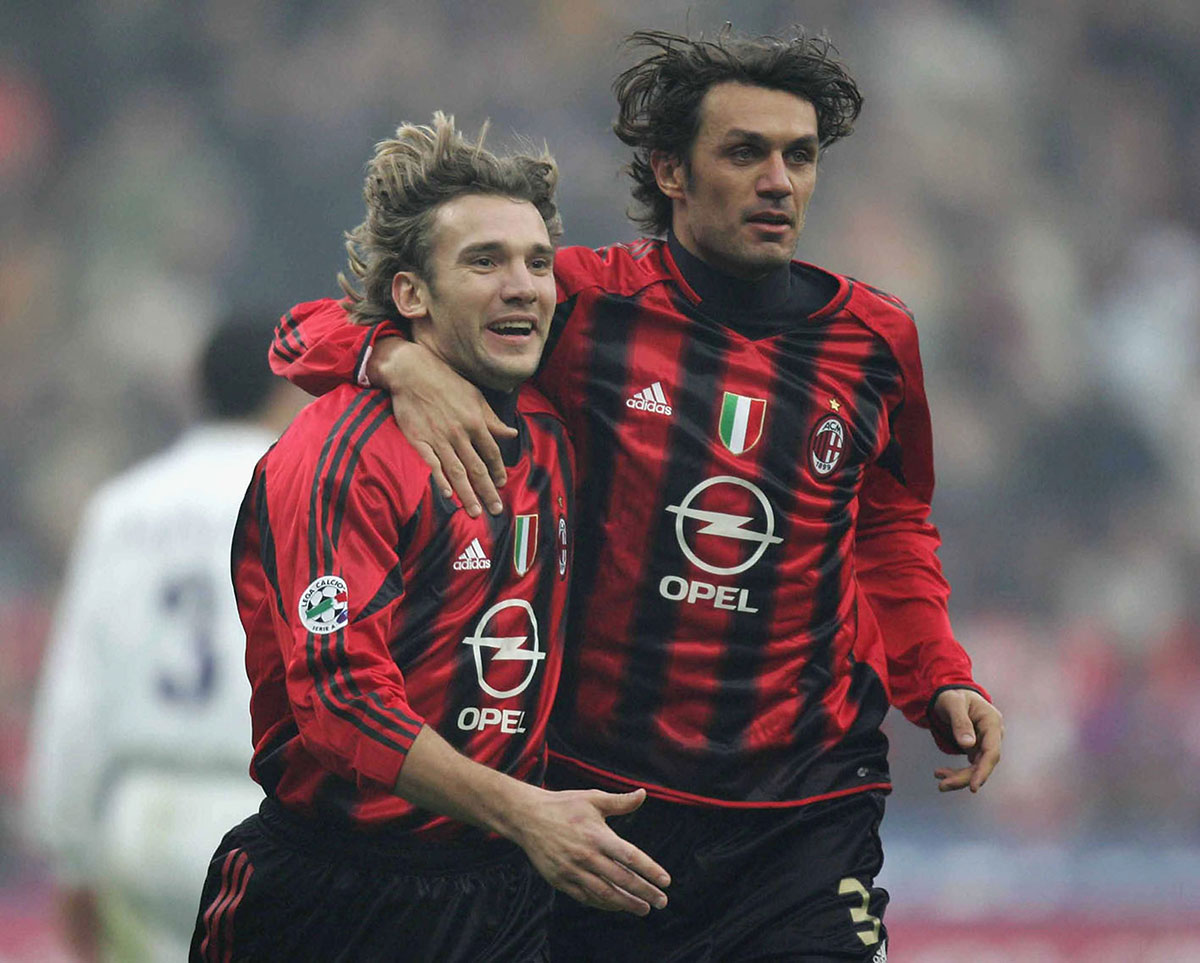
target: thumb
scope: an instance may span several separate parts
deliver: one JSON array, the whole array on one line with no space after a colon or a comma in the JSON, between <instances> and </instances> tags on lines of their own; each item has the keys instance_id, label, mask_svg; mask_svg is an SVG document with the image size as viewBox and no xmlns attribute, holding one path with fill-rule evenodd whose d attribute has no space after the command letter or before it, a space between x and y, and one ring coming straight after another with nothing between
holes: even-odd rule
<instances>
[{"instance_id":1,"label":"thumb","mask_svg":"<svg viewBox=\"0 0 1200 963\"><path fill-rule=\"evenodd\" d=\"M964 705L955 705L951 712L951 726L956 743L963 749L969 749L974 747L976 743L976 738L974 726Z\"/></svg>"},{"instance_id":2,"label":"thumb","mask_svg":"<svg viewBox=\"0 0 1200 963\"><path fill-rule=\"evenodd\" d=\"M626 793L602 793L596 800L596 805L604 816L627 814L633 812L641 806L646 797L646 791L640 788Z\"/></svg>"}]
</instances>

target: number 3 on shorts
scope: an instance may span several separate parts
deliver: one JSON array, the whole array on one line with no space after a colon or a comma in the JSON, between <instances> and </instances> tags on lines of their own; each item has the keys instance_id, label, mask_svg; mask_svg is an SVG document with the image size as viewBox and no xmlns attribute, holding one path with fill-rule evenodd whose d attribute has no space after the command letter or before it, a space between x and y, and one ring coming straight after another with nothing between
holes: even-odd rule
<instances>
[{"instance_id":1,"label":"number 3 on shorts","mask_svg":"<svg viewBox=\"0 0 1200 963\"><path fill-rule=\"evenodd\" d=\"M839 895L855 895L861 899L861 905L852 907L850 913L852 921L856 927L856 934L866 947L872 946L879 942L879 936L881 925L880 919L869 912L870 893L857 879L850 877L841 879L838 889ZM869 931L860 927L865 923L870 924Z\"/></svg>"}]
</instances>

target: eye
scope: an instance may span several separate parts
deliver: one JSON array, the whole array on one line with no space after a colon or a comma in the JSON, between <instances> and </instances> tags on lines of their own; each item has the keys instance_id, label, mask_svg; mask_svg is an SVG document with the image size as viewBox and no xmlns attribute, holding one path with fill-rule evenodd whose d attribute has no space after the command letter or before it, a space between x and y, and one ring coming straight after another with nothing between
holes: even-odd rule
<instances>
[{"instance_id":1,"label":"eye","mask_svg":"<svg viewBox=\"0 0 1200 963\"><path fill-rule=\"evenodd\" d=\"M471 259L470 265L483 268L490 268L496 265L495 259L489 255L478 255Z\"/></svg>"},{"instance_id":2,"label":"eye","mask_svg":"<svg viewBox=\"0 0 1200 963\"><path fill-rule=\"evenodd\" d=\"M789 162L798 165L805 165L812 162L812 157L809 151L802 149L790 152L788 156Z\"/></svg>"},{"instance_id":3,"label":"eye","mask_svg":"<svg viewBox=\"0 0 1200 963\"><path fill-rule=\"evenodd\" d=\"M550 257L536 257L530 260L529 265L530 270L541 273L551 271L554 263Z\"/></svg>"},{"instance_id":4,"label":"eye","mask_svg":"<svg viewBox=\"0 0 1200 963\"><path fill-rule=\"evenodd\" d=\"M731 149L729 153L731 158L739 162L748 162L752 160L756 157L757 153L754 148L748 145L740 145Z\"/></svg>"}]
</instances>

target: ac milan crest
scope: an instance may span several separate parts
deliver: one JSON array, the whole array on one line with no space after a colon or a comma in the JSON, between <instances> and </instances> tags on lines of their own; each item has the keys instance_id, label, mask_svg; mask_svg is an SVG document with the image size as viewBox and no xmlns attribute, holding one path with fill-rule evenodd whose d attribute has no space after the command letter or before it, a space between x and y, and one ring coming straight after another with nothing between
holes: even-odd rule
<instances>
[{"instance_id":1,"label":"ac milan crest","mask_svg":"<svg viewBox=\"0 0 1200 963\"><path fill-rule=\"evenodd\" d=\"M568 529L565 514L558 514L557 529L558 551L558 571L560 579L565 579L568 565Z\"/></svg>"},{"instance_id":2,"label":"ac milan crest","mask_svg":"<svg viewBox=\"0 0 1200 963\"><path fill-rule=\"evenodd\" d=\"M821 478L829 476L838 466L842 459L848 439L847 429L842 419L835 415L828 415L821 419L813 431L809 445L809 455L810 465L814 473Z\"/></svg>"}]
</instances>

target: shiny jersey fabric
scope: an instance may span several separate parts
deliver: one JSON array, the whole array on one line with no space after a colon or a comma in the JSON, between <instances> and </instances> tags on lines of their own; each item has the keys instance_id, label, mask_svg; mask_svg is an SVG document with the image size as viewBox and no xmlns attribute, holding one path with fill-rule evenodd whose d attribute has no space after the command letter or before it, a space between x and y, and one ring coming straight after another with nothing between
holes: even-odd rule
<instances>
[{"instance_id":1,"label":"shiny jersey fabric","mask_svg":"<svg viewBox=\"0 0 1200 963\"><path fill-rule=\"evenodd\" d=\"M537 392L523 388L509 417L520 433L509 469L510 497L503 516L472 519L432 484L429 469L395 427L385 394L344 385L308 406L257 467L241 511L232 559L240 616L246 630L254 745L253 777L289 810L356 827L432 838L469 837L478 831L422 810L392 793L407 753L422 724L430 725L465 755L514 777L540 785L544 770L546 729L561 663L573 512L570 446L561 419Z\"/></svg>"},{"instance_id":2,"label":"shiny jersey fabric","mask_svg":"<svg viewBox=\"0 0 1200 963\"><path fill-rule=\"evenodd\" d=\"M550 738L553 760L608 785L644 785L659 798L703 805L769 807L794 805L889 785L882 721L890 701L915 723L929 726L928 708L941 687L973 687L969 658L953 637L947 614L948 587L937 559L938 532L927 522L933 487L931 439L915 326L902 302L859 282L797 262L773 281L781 296L769 304L700 297L662 240L599 249L565 248L556 255L559 303L552 345L536 383L562 411L579 456L578 560L563 675ZM333 301L283 320L276 343L291 337L290 360L275 356L275 370L312 389L349 377L379 331L350 338ZM829 290L825 304L791 315L790 290Z\"/></svg>"}]
</instances>

